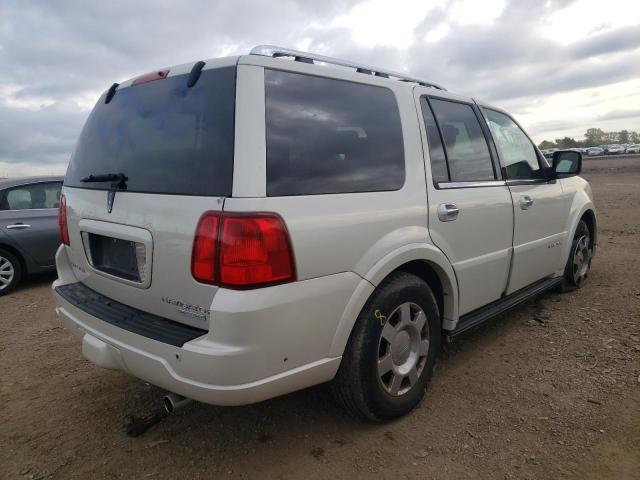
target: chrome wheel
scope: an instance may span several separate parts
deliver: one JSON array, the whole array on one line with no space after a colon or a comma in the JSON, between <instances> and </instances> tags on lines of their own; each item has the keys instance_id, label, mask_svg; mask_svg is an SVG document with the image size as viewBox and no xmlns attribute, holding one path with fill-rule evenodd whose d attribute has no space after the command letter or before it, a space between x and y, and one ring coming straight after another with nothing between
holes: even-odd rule
<instances>
[{"instance_id":1,"label":"chrome wheel","mask_svg":"<svg viewBox=\"0 0 640 480\"><path fill-rule=\"evenodd\" d=\"M7 258L0 256L0 291L8 287L12 282L14 278L15 274L14 266Z\"/></svg>"},{"instance_id":2,"label":"chrome wheel","mask_svg":"<svg viewBox=\"0 0 640 480\"><path fill-rule=\"evenodd\" d=\"M587 235L583 235L578 239L574 248L573 257L573 263L572 268L574 284L579 287L586 279L590 265L591 257L591 253L589 237Z\"/></svg>"},{"instance_id":3,"label":"chrome wheel","mask_svg":"<svg viewBox=\"0 0 640 480\"><path fill-rule=\"evenodd\" d=\"M429 350L429 326L425 312L415 303L407 302L394 309L385 321L379 340L377 367L378 375L381 383L386 392L393 396L400 396L408 393L418 381L426 363Z\"/></svg>"}]
</instances>

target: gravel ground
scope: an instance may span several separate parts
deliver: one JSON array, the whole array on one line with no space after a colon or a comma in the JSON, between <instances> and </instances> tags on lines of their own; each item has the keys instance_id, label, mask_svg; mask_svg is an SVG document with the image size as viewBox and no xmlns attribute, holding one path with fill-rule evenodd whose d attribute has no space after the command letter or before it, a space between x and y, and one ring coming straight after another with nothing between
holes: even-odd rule
<instances>
[{"instance_id":1,"label":"gravel ground","mask_svg":"<svg viewBox=\"0 0 640 480\"><path fill-rule=\"evenodd\" d=\"M160 411L162 391L125 374L101 369L83 360L77 339L64 329L54 313L50 285L53 275L32 279L14 293L0 299L0 446L0 479L173 478L392 478L519 478L640 478L640 158L610 158L585 161L584 176L592 182L599 213L599 249L586 287L570 294L547 293L500 317L443 350L425 401L409 416L388 424L369 424L349 417L333 404L324 385L248 407L221 408L196 403L174 416L167 418L134 439L124 430L131 416L142 417Z\"/></svg>"}]
</instances>

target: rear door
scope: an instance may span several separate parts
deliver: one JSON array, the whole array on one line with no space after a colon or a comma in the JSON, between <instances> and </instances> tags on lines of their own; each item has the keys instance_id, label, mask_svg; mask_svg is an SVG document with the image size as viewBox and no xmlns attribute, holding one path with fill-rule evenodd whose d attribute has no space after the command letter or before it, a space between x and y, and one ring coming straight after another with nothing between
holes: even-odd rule
<instances>
[{"instance_id":1,"label":"rear door","mask_svg":"<svg viewBox=\"0 0 640 480\"><path fill-rule=\"evenodd\" d=\"M195 231L200 217L206 212L223 210L225 198L231 194L234 150L235 65L218 65L229 60L209 61L195 85L188 86L189 68L174 69L152 81L147 77L119 86L110 100L104 94L87 120L70 163L63 190L66 201L70 246L67 250L75 274L82 283L104 295L132 307L167 318L202 328L208 325L209 309L217 287L196 282L191 273L191 258Z\"/></svg>"},{"instance_id":2,"label":"rear door","mask_svg":"<svg viewBox=\"0 0 640 480\"><path fill-rule=\"evenodd\" d=\"M59 200L62 182L43 182L12 187L0 192L0 228L20 250L40 267L52 267L55 262L54 257L59 244L59 238L57 220Z\"/></svg>"},{"instance_id":3,"label":"rear door","mask_svg":"<svg viewBox=\"0 0 640 480\"><path fill-rule=\"evenodd\" d=\"M514 208L514 257L507 293L512 293L552 274L562 268L562 243L566 237L566 221L569 215L570 202L568 196L564 195L560 183L554 180L548 182L544 177L544 169L546 163L521 127L506 113L483 107L482 112L495 141L506 176L509 189L513 198Z\"/></svg>"},{"instance_id":4,"label":"rear door","mask_svg":"<svg viewBox=\"0 0 640 480\"><path fill-rule=\"evenodd\" d=\"M417 88L416 92L428 147L425 151L429 208L429 230L432 240L448 257L456 273L459 291L459 310L462 315L500 298L506 287L511 256L513 225L513 207L510 193L500 175L500 171L494 163L494 153L478 116L478 112L473 102L445 93L434 93L432 89Z\"/></svg>"}]
</instances>

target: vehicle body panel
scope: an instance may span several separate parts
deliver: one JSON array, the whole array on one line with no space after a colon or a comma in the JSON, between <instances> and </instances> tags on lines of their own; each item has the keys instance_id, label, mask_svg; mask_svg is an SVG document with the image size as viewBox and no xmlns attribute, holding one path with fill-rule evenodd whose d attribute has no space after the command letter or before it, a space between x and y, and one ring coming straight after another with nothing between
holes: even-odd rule
<instances>
[{"instance_id":1,"label":"vehicle body panel","mask_svg":"<svg viewBox=\"0 0 640 480\"><path fill-rule=\"evenodd\" d=\"M154 384L195 399L222 405L238 405L257 401L331 379L337 370L340 357L330 355L336 327L353 291L363 280L353 273L342 273L282 285L247 291L220 289L211 306L214 313L210 320L211 325L207 335L177 347L136 335L87 314L67 302L54 292L58 304L57 311L67 326L83 337L87 334L114 348L102 354L91 348L92 338L85 352L92 360L127 371ZM61 245L57 255L59 277L53 287L81 280L68 257L70 249Z\"/></svg>"},{"instance_id":2,"label":"vehicle body panel","mask_svg":"<svg viewBox=\"0 0 640 480\"><path fill-rule=\"evenodd\" d=\"M559 182L554 182L509 186L513 196L514 226L514 254L507 294L514 292L536 281L551 275L561 267L561 257L562 246L567 240L566 221L569 211L569 198L563 192ZM534 203L529 207L524 208L522 203L528 198Z\"/></svg>"},{"instance_id":3,"label":"vehicle body panel","mask_svg":"<svg viewBox=\"0 0 640 480\"><path fill-rule=\"evenodd\" d=\"M201 328L207 328L208 319L196 317L189 310L181 309L177 302L209 311L217 287L198 283L191 274L190 256L192 251L195 229L201 214L208 210L221 211L225 200L218 197L191 197L118 191L115 196L112 212L108 214L107 201L107 191L64 187L63 192L67 201L67 216L71 247L67 248L69 260L79 281L110 298L125 304L156 315ZM152 239L152 256L147 257L147 266L150 272L150 283L147 287L133 285L126 280L98 272L90 265L81 236L81 231L99 234L109 230L110 224L113 238L128 238L127 233L135 236L140 229L147 231Z\"/></svg>"},{"instance_id":4,"label":"vehicle body panel","mask_svg":"<svg viewBox=\"0 0 640 480\"><path fill-rule=\"evenodd\" d=\"M569 257L572 242L575 232L580 221L585 215L589 215L593 223L592 242L592 257L596 255L598 238L598 228L597 212L595 206L592 190L588 182L583 178L579 176L567 178L559 180L561 184L569 206L569 212L565 218L566 241L564 242L561 255L561 269L563 269Z\"/></svg>"},{"instance_id":5,"label":"vehicle body panel","mask_svg":"<svg viewBox=\"0 0 640 480\"><path fill-rule=\"evenodd\" d=\"M513 224L513 207L510 193L504 182L479 182L474 186L466 186L461 182L457 188L439 188L435 186L431 170L428 143L420 102L422 96L458 101L473 105L473 100L461 96L417 86L414 91L415 102L422 134L422 139L426 169L426 184L429 200L429 232L434 243L444 254L452 265L456 275L458 288L458 315L462 315L500 298L506 289L512 250ZM456 219L452 221L441 221L438 216L438 207L445 204L453 204L460 210Z\"/></svg>"},{"instance_id":6,"label":"vehicle body panel","mask_svg":"<svg viewBox=\"0 0 640 480\"><path fill-rule=\"evenodd\" d=\"M33 210L22 210L0 211L0 228L10 241L10 243L18 248L24 256L32 260L36 267L44 270L54 268L55 253L59 244L58 221L58 209L35 209Z\"/></svg>"},{"instance_id":7,"label":"vehicle body panel","mask_svg":"<svg viewBox=\"0 0 640 480\"><path fill-rule=\"evenodd\" d=\"M58 208L43 208L33 209L29 208L17 210L0 210L0 247L4 244L17 251L24 261L28 273L33 273L55 269L55 254L59 244L58 221ZM0 196L9 189L39 184L62 183L62 177L56 176L48 176L44 177L24 177L13 179L0 180Z\"/></svg>"}]
</instances>

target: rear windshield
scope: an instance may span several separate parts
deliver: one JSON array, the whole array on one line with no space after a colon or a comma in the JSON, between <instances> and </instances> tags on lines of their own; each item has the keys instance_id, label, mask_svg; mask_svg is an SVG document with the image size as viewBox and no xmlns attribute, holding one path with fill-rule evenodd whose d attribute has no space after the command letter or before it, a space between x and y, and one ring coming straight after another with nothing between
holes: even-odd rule
<instances>
[{"instance_id":1,"label":"rear windshield","mask_svg":"<svg viewBox=\"0 0 640 480\"><path fill-rule=\"evenodd\" d=\"M203 71L197 83L191 89L187 85L188 75L169 76L165 79L119 89L109 103L105 105L105 96L101 98L87 120L71 159L65 180L66 186L94 189L109 189L110 182L81 182L86 176L123 173L128 177L127 190L137 192L215 196L230 196L232 187L236 67L226 67Z\"/></svg>"}]
</instances>

